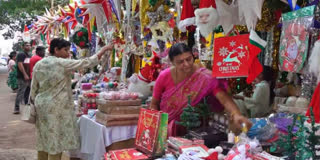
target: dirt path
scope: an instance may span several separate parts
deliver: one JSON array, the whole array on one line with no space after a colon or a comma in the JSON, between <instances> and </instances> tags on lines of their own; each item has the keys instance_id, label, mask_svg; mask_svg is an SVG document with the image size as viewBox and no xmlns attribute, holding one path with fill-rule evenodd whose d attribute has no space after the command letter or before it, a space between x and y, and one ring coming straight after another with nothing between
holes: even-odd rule
<instances>
[{"instance_id":1,"label":"dirt path","mask_svg":"<svg viewBox=\"0 0 320 160\"><path fill-rule=\"evenodd\" d=\"M7 78L7 74L0 74L0 160L36 160L35 141L35 129L34 125L33 125L20 121L20 115L16 115L12 114L13 110L16 93L12 93L11 89L7 87L6 82Z\"/></svg>"}]
</instances>

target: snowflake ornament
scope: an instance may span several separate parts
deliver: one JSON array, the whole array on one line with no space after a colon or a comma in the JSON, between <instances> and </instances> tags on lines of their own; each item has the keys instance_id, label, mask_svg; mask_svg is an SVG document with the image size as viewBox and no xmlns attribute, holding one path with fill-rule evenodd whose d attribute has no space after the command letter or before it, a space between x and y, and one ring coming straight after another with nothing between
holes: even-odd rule
<instances>
[{"instance_id":1,"label":"snowflake ornament","mask_svg":"<svg viewBox=\"0 0 320 160\"><path fill-rule=\"evenodd\" d=\"M235 41L231 41L230 44L231 47L233 47L237 44L236 43Z\"/></svg>"},{"instance_id":2,"label":"snowflake ornament","mask_svg":"<svg viewBox=\"0 0 320 160\"><path fill-rule=\"evenodd\" d=\"M238 53L238 57L242 58L245 57L245 52L242 51Z\"/></svg>"},{"instance_id":3,"label":"snowflake ornament","mask_svg":"<svg viewBox=\"0 0 320 160\"><path fill-rule=\"evenodd\" d=\"M227 56L229 51L228 50L226 47L223 47L219 49L219 55L222 56Z\"/></svg>"}]
</instances>

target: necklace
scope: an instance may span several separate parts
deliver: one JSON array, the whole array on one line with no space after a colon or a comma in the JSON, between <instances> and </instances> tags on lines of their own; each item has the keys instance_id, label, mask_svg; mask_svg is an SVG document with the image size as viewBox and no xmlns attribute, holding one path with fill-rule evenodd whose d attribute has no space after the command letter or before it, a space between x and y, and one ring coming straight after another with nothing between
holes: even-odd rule
<instances>
[{"instance_id":1,"label":"necklace","mask_svg":"<svg viewBox=\"0 0 320 160\"><path fill-rule=\"evenodd\" d=\"M180 79L178 79L178 72L176 66L175 68L175 83L174 81L175 85L176 85L180 83ZM183 78L183 80L187 78L191 76L194 72L194 68L195 69L193 65L192 69L191 74L190 76L188 74L187 76Z\"/></svg>"}]
</instances>

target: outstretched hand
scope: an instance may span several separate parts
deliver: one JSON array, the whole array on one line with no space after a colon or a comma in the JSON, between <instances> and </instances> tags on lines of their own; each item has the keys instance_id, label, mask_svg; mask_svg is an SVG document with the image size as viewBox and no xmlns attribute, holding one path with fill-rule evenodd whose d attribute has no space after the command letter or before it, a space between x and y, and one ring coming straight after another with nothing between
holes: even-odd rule
<instances>
[{"instance_id":1,"label":"outstretched hand","mask_svg":"<svg viewBox=\"0 0 320 160\"><path fill-rule=\"evenodd\" d=\"M111 51L114 47L113 43L111 44L110 44L106 46L102 47L102 48L98 54L98 59L101 59L102 56L108 52L105 51Z\"/></svg>"},{"instance_id":2,"label":"outstretched hand","mask_svg":"<svg viewBox=\"0 0 320 160\"><path fill-rule=\"evenodd\" d=\"M243 126L244 123L247 130L248 130L252 127L252 123L245 117L239 114L235 114L237 115L234 115L230 122L230 126L229 124L231 130L237 135L241 133Z\"/></svg>"}]
</instances>

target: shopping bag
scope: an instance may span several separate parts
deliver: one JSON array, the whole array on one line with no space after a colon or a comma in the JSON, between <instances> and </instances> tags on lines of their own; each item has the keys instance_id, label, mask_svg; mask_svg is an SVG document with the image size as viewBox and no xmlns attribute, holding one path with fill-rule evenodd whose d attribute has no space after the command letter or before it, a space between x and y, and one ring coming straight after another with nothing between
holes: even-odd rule
<instances>
[{"instance_id":1,"label":"shopping bag","mask_svg":"<svg viewBox=\"0 0 320 160\"><path fill-rule=\"evenodd\" d=\"M36 120L36 115L35 106L32 104L27 104L25 105L21 105L22 112L21 113L21 120L32 124L35 124Z\"/></svg>"},{"instance_id":2,"label":"shopping bag","mask_svg":"<svg viewBox=\"0 0 320 160\"><path fill-rule=\"evenodd\" d=\"M216 38L214 41L214 53L212 73L213 77L222 78L243 77L247 77L249 73L248 74L249 67L248 62L250 53L248 48L249 44L249 34L242 34L244 35L240 35L227 37Z\"/></svg>"},{"instance_id":3,"label":"shopping bag","mask_svg":"<svg viewBox=\"0 0 320 160\"><path fill-rule=\"evenodd\" d=\"M163 154L166 144L168 120L168 114L160 111L146 109L142 108L140 112L135 141L135 145L137 149L150 156L155 156Z\"/></svg>"}]
</instances>

